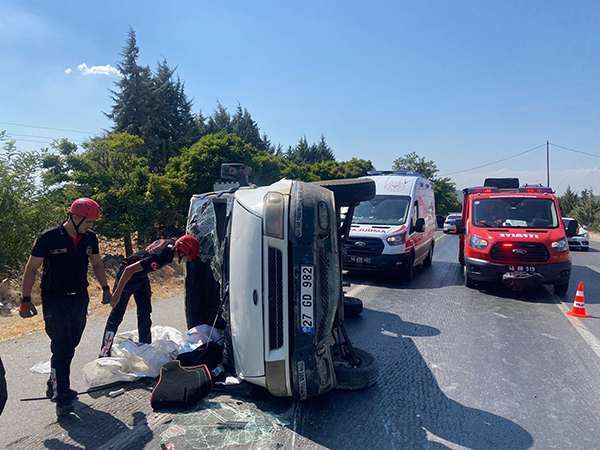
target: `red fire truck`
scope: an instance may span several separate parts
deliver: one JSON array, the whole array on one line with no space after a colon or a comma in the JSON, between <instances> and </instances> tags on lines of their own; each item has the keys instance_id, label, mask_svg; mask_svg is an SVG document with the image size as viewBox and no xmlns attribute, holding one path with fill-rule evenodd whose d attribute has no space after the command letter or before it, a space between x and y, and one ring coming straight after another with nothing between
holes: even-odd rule
<instances>
[{"instance_id":1,"label":"red fire truck","mask_svg":"<svg viewBox=\"0 0 600 450\"><path fill-rule=\"evenodd\" d=\"M485 179L484 186L465 188L462 214L462 218L456 221L456 231L460 233L459 252L459 261L464 267L464 280L467 287L474 288L478 282L501 282L511 289L522 291L545 284L552 284L556 293L563 294L567 291L572 266L567 237L576 234L576 227L569 225L569 229L564 228L557 200L551 188L539 185L529 185L519 186L518 178Z\"/></svg>"}]
</instances>

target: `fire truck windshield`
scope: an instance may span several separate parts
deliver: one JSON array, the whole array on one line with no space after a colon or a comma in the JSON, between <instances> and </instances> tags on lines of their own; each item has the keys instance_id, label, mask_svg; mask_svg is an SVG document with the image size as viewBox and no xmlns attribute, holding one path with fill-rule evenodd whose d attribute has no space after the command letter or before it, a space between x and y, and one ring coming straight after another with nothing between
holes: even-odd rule
<instances>
[{"instance_id":1,"label":"fire truck windshield","mask_svg":"<svg viewBox=\"0 0 600 450\"><path fill-rule=\"evenodd\" d=\"M352 224L390 225L400 225L405 223L409 204L410 204L410 197L406 196L377 196L372 199L367 201L361 202L355 209L353 217Z\"/></svg>"},{"instance_id":2,"label":"fire truck windshield","mask_svg":"<svg viewBox=\"0 0 600 450\"><path fill-rule=\"evenodd\" d=\"M526 198L516 198L502 198L474 199L473 204L473 225L480 227L509 228L557 228L559 225L558 215L554 201L550 199Z\"/></svg>"}]
</instances>

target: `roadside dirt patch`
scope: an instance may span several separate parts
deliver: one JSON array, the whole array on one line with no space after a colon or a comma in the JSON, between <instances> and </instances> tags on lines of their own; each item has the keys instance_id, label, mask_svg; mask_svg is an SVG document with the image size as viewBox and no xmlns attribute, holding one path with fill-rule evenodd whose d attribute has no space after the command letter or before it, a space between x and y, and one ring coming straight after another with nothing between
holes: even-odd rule
<instances>
[{"instance_id":1,"label":"roadside dirt patch","mask_svg":"<svg viewBox=\"0 0 600 450\"><path fill-rule=\"evenodd\" d=\"M22 319L18 313L21 292L20 279L9 280L4 288L6 292L1 301L5 304L0 309L0 341L11 339L23 335L43 331L44 325L39 286L41 273L40 268L32 293L32 299L38 310L38 315L32 318ZM184 288L183 269L181 265L174 263L170 265L176 271L172 276L162 269L149 274L151 285L153 302L183 294ZM108 239L99 236L101 254L104 259L107 255L114 257L105 265L111 291L114 284L114 279L118 265L113 264L114 258L125 255L122 242ZM88 309L91 316L108 316L111 307L101 304L102 291L90 268L88 275L90 302ZM129 302L129 308L136 304L132 297Z\"/></svg>"}]
</instances>

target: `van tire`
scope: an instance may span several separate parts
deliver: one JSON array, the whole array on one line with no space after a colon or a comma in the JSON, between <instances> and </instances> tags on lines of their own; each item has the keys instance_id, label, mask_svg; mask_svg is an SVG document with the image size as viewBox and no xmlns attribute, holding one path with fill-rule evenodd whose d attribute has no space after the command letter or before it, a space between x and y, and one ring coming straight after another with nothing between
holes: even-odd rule
<instances>
[{"instance_id":1,"label":"van tire","mask_svg":"<svg viewBox=\"0 0 600 450\"><path fill-rule=\"evenodd\" d=\"M355 178L351 179L324 180L315 182L313 183L331 190L334 194L335 200L338 206L348 206L352 204L357 204L363 201L372 199L375 195L376 191L375 182L370 179L362 179Z\"/></svg>"},{"instance_id":2,"label":"van tire","mask_svg":"<svg viewBox=\"0 0 600 450\"><path fill-rule=\"evenodd\" d=\"M567 283L554 286L554 290L556 294L563 295L567 292L569 285L568 281Z\"/></svg>"},{"instance_id":3,"label":"van tire","mask_svg":"<svg viewBox=\"0 0 600 450\"><path fill-rule=\"evenodd\" d=\"M379 373L379 364L374 355L364 350L357 348L353 348L360 361L360 366L352 367L343 363L334 363L334 369L336 377L335 389L346 390L355 390L364 389L373 386L377 381Z\"/></svg>"},{"instance_id":4,"label":"van tire","mask_svg":"<svg viewBox=\"0 0 600 450\"><path fill-rule=\"evenodd\" d=\"M434 245L432 244L431 248L423 261L423 265L426 267L430 267L432 265L433 259Z\"/></svg>"},{"instance_id":5,"label":"van tire","mask_svg":"<svg viewBox=\"0 0 600 450\"><path fill-rule=\"evenodd\" d=\"M475 282L470 276L468 273L466 265L464 267L464 283L467 288L473 289L476 287L476 283Z\"/></svg>"},{"instance_id":6,"label":"van tire","mask_svg":"<svg viewBox=\"0 0 600 450\"><path fill-rule=\"evenodd\" d=\"M363 310L363 303L359 298L353 297L344 296L344 317L355 317L361 314Z\"/></svg>"},{"instance_id":7,"label":"van tire","mask_svg":"<svg viewBox=\"0 0 600 450\"><path fill-rule=\"evenodd\" d=\"M412 252L411 252L407 258L406 261L406 265L400 270L402 270L401 274L402 280L406 282L410 282L413 280L414 262L414 256Z\"/></svg>"}]
</instances>

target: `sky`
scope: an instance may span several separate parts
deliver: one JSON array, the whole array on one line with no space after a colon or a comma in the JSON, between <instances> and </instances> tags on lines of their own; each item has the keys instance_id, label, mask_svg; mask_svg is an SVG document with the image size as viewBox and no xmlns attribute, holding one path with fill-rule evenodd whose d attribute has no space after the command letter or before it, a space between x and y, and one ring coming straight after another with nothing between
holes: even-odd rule
<instances>
[{"instance_id":1,"label":"sky","mask_svg":"<svg viewBox=\"0 0 600 450\"><path fill-rule=\"evenodd\" d=\"M240 103L274 144L295 145L303 135L311 144L323 135L338 159L368 158L378 170L390 169L394 160L411 152L435 162L441 175L449 175L459 188L482 184L484 177L517 176L524 183L546 183L546 145L549 141L550 185L560 194L570 185L576 191L591 187L600 194L600 3L596 0L571 2L548 0L521 1L453 0L359 2L354 0L285 2L273 1L105 1L101 2L0 0L0 128L17 141L18 150L31 150L46 146L54 138L69 138L78 143L112 126L104 115L113 105L108 92L120 75L116 69L130 26L135 30L140 50L139 63L154 68L164 57L185 83L186 94L194 100L194 112L213 113L218 101L232 113Z\"/></svg>"}]
</instances>

